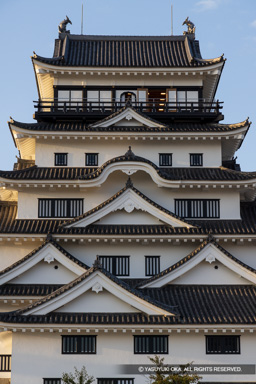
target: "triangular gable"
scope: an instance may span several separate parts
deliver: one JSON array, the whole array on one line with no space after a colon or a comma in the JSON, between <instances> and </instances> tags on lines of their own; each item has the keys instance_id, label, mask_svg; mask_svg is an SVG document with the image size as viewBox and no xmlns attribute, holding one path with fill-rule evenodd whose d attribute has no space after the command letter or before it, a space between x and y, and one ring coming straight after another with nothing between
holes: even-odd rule
<instances>
[{"instance_id":1,"label":"triangular gable","mask_svg":"<svg viewBox=\"0 0 256 384\"><path fill-rule=\"evenodd\" d=\"M69 227L85 227L99 220L113 212L120 210L124 210L125 212L130 214L135 210L143 211L151 215L158 220L173 227L182 227L191 228L192 226L171 212L151 200L134 187L129 179L126 186L116 194L98 206L79 217L78 217L63 225Z\"/></svg>"},{"instance_id":2,"label":"triangular gable","mask_svg":"<svg viewBox=\"0 0 256 384\"><path fill-rule=\"evenodd\" d=\"M41 263L45 263L47 265L51 265L53 269L52 263L57 263L61 265L70 272L70 276L74 276L79 276L90 268L78 260L67 252L60 246L52 241L47 241L36 249L31 252L23 258L0 272L0 286L11 281L13 282L11 283L18 282L20 276L24 275L30 271L35 270L35 267Z\"/></svg>"},{"instance_id":3,"label":"triangular gable","mask_svg":"<svg viewBox=\"0 0 256 384\"><path fill-rule=\"evenodd\" d=\"M134 110L134 109L130 107L126 107L113 114L102 120L101 121L91 125L90 127L97 128L105 128L116 125L135 126L145 126L151 128L159 128L166 127L165 125L158 122L150 118L145 115Z\"/></svg>"},{"instance_id":4,"label":"triangular gable","mask_svg":"<svg viewBox=\"0 0 256 384\"><path fill-rule=\"evenodd\" d=\"M227 251L217 243L213 241L205 241L197 248L187 256L165 270L140 284L140 288L159 288L171 283L175 280L188 272L194 268L203 261L209 262L210 264L216 260L223 264L226 267L238 275L246 279L252 283L256 284L256 270L250 267L233 256Z\"/></svg>"},{"instance_id":5,"label":"triangular gable","mask_svg":"<svg viewBox=\"0 0 256 384\"><path fill-rule=\"evenodd\" d=\"M64 308L68 308L72 302L77 301L81 297L86 297L86 292L93 292L95 295L95 300L103 291L107 292L123 302L123 305L130 306L136 309L137 311L145 313L148 315L160 315L173 316L175 313L170 306L158 302L139 291L131 287L103 269L97 261L96 265L77 279L42 299L36 302L23 310L16 312L23 315L46 315L53 312L64 312ZM79 313L88 313L87 308L79 306ZM98 313L102 313L102 309L100 306Z\"/></svg>"}]
</instances>

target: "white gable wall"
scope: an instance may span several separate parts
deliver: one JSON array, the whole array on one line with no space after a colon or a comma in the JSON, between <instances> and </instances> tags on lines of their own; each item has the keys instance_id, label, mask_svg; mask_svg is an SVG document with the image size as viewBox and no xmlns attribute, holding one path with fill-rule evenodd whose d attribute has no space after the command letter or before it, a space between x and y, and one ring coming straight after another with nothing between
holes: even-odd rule
<instances>
[{"instance_id":1,"label":"white gable wall","mask_svg":"<svg viewBox=\"0 0 256 384\"><path fill-rule=\"evenodd\" d=\"M39 262L39 263L18 277L10 281L9 283L14 284L66 284L78 277L77 275L69 270L60 263L55 260L49 264L44 261Z\"/></svg>"},{"instance_id":2,"label":"white gable wall","mask_svg":"<svg viewBox=\"0 0 256 384\"><path fill-rule=\"evenodd\" d=\"M104 289L98 293L90 290L69 303L58 309L54 312L64 312L75 313L79 312L98 313L105 313L103 312L112 313L123 313L138 312L138 310L129 305Z\"/></svg>"},{"instance_id":3,"label":"white gable wall","mask_svg":"<svg viewBox=\"0 0 256 384\"><path fill-rule=\"evenodd\" d=\"M85 167L85 153L99 153L99 167L112 158L124 155L127 151L130 145L134 154L147 159L159 166L159 153L172 153L173 167L190 167L190 153L203 153L203 167L218 167L222 164L221 157L221 140L199 140L193 143L191 147L191 141L184 139L184 141L177 140L175 141L171 140L166 141L164 138L160 141L156 140L152 141L139 139L139 140L132 139L128 141L126 137L121 141L118 137L118 132L113 134L115 141L110 138L107 142L103 137L100 141L96 138L91 141L89 136L84 140L81 138L74 140L71 135L69 141L65 138L59 141L57 134L55 140L50 139L36 139L36 165L40 167L54 167L54 154L59 152L68 153L68 167ZM150 135L148 132L146 135Z\"/></svg>"},{"instance_id":4,"label":"white gable wall","mask_svg":"<svg viewBox=\"0 0 256 384\"><path fill-rule=\"evenodd\" d=\"M232 271L221 263L217 261L210 264L206 261L202 261L202 262L191 270L180 277L172 281L171 284L186 285L234 285L242 285L253 284L233 271ZM214 268L218 266L218 269Z\"/></svg>"}]
</instances>

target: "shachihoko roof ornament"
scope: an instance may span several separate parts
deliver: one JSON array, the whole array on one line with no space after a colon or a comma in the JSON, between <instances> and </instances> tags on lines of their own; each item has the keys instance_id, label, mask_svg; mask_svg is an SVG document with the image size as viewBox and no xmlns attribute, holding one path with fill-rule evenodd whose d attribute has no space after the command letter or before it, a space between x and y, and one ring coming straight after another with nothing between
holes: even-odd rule
<instances>
[{"instance_id":1,"label":"shachihoko roof ornament","mask_svg":"<svg viewBox=\"0 0 256 384\"><path fill-rule=\"evenodd\" d=\"M60 22L60 23L58 27L59 34L60 33L66 33L70 34L70 30L66 30L66 28L67 24L71 24L72 26L72 23L70 19L69 20L68 16L65 17L67 18Z\"/></svg>"},{"instance_id":2,"label":"shachihoko roof ornament","mask_svg":"<svg viewBox=\"0 0 256 384\"><path fill-rule=\"evenodd\" d=\"M187 17L183 23L182 25L187 25L188 29L188 30L183 32L183 35L191 34L195 34L195 30L196 28L193 22L190 21L188 17Z\"/></svg>"}]
</instances>

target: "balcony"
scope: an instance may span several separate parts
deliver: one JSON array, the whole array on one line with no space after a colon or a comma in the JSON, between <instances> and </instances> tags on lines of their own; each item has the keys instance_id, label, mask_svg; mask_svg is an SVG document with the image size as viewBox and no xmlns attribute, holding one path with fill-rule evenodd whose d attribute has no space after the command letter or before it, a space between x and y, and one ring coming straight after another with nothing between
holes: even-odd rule
<instances>
[{"instance_id":1,"label":"balcony","mask_svg":"<svg viewBox=\"0 0 256 384\"><path fill-rule=\"evenodd\" d=\"M69 101L44 99L34 102L36 111L34 117L37 121L54 120L77 120L96 121L104 118L126 106L130 106L137 111L162 122L179 121L219 121L224 118L220 111L223 107L219 101L207 102L202 100L194 102L169 102L158 99L150 99L145 102L130 101L126 102L114 101L89 101L85 99L82 101Z\"/></svg>"}]
</instances>

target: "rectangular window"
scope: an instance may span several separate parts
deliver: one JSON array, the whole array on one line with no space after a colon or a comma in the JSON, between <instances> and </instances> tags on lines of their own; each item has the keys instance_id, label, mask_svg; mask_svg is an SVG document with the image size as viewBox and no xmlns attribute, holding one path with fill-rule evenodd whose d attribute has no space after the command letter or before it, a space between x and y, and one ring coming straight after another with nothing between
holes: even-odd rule
<instances>
[{"instance_id":1,"label":"rectangular window","mask_svg":"<svg viewBox=\"0 0 256 384\"><path fill-rule=\"evenodd\" d=\"M43 380L43 384L61 384L61 378L46 378L44 379Z\"/></svg>"},{"instance_id":2,"label":"rectangular window","mask_svg":"<svg viewBox=\"0 0 256 384\"><path fill-rule=\"evenodd\" d=\"M11 355L0 355L0 372L11 372Z\"/></svg>"},{"instance_id":3,"label":"rectangular window","mask_svg":"<svg viewBox=\"0 0 256 384\"><path fill-rule=\"evenodd\" d=\"M170 153L159 153L159 166L172 166L172 154Z\"/></svg>"},{"instance_id":4,"label":"rectangular window","mask_svg":"<svg viewBox=\"0 0 256 384\"><path fill-rule=\"evenodd\" d=\"M38 199L38 218L68 218L80 216L83 212L83 199Z\"/></svg>"},{"instance_id":5,"label":"rectangular window","mask_svg":"<svg viewBox=\"0 0 256 384\"><path fill-rule=\"evenodd\" d=\"M82 105L83 95L83 91L81 90L58 90L58 106L62 107L68 111L72 110L75 111L80 110Z\"/></svg>"},{"instance_id":6,"label":"rectangular window","mask_svg":"<svg viewBox=\"0 0 256 384\"><path fill-rule=\"evenodd\" d=\"M190 166L203 166L203 154L195 153L191 154L190 155Z\"/></svg>"},{"instance_id":7,"label":"rectangular window","mask_svg":"<svg viewBox=\"0 0 256 384\"><path fill-rule=\"evenodd\" d=\"M99 256L99 260L101 263L103 268L105 269L109 272L116 276L129 276L129 256Z\"/></svg>"},{"instance_id":8,"label":"rectangular window","mask_svg":"<svg viewBox=\"0 0 256 384\"><path fill-rule=\"evenodd\" d=\"M67 160L68 154L66 153L55 153L55 166L67 166Z\"/></svg>"},{"instance_id":9,"label":"rectangular window","mask_svg":"<svg viewBox=\"0 0 256 384\"><path fill-rule=\"evenodd\" d=\"M98 378L98 384L134 384L134 379L124 378Z\"/></svg>"},{"instance_id":10,"label":"rectangular window","mask_svg":"<svg viewBox=\"0 0 256 384\"><path fill-rule=\"evenodd\" d=\"M175 199L175 214L180 217L189 218L220 218L220 199Z\"/></svg>"},{"instance_id":11,"label":"rectangular window","mask_svg":"<svg viewBox=\"0 0 256 384\"><path fill-rule=\"evenodd\" d=\"M206 336L206 353L209 354L240 354L240 336Z\"/></svg>"},{"instance_id":12,"label":"rectangular window","mask_svg":"<svg viewBox=\"0 0 256 384\"><path fill-rule=\"evenodd\" d=\"M145 275L148 276L153 276L159 273L160 271L160 256L145 256Z\"/></svg>"},{"instance_id":13,"label":"rectangular window","mask_svg":"<svg viewBox=\"0 0 256 384\"><path fill-rule=\"evenodd\" d=\"M86 153L85 156L85 165L88 166L98 166L98 153Z\"/></svg>"},{"instance_id":14,"label":"rectangular window","mask_svg":"<svg viewBox=\"0 0 256 384\"><path fill-rule=\"evenodd\" d=\"M137 354L168 354L168 336L155 336L151 335L153 336L134 336L134 353Z\"/></svg>"},{"instance_id":15,"label":"rectangular window","mask_svg":"<svg viewBox=\"0 0 256 384\"><path fill-rule=\"evenodd\" d=\"M96 336L62 336L62 354L96 354Z\"/></svg>"}]
</instances>

